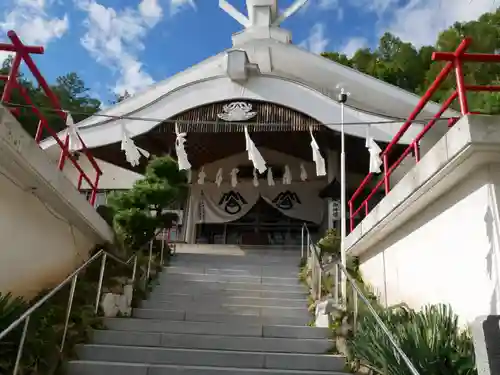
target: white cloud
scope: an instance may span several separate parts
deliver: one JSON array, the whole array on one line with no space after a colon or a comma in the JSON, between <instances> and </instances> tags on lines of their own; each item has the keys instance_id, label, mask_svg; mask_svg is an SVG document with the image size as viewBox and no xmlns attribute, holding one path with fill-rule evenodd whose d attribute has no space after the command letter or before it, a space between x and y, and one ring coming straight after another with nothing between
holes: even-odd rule
<instances>
[{"instance_id":1,"label":"white cloud","mask_svg":"<svg viewBox=\"0 0 500 375\"><path fill-rule=\"evenodd\" d=\"M319 54L325 51L329 43L329 39L325 37L324 32L325 32L325 28L324 24L320 23L316 23L311 29L308 38L298 45L302 48L307 49L312 53Z\"/></svg>"},{"instance_id":2,"label":"white cloud","mask_svg":"<svg viewBox=\"0 0 500 375\"><path fill-rule=\"evenodd\" d=\"M369 41L365 38L359 37L355 37L348 40L348 42L341 48L341 52L351 58L357 50L363 48L367 47Z\"/></svg>"},{"instance_id":3,"label":"white cloud","mask_svg":"<svg viewBox=\"0 0 500 375\"><path fill-rule=\"evenodd\" d=\"M322 11L328 11L335 10L337 14L337 20L342 20L344 13L343 9L340 5L340 0L310 0L299 10L299 14L305 15L310 9Z\"/></svg>"},{"instance_id":4,"label":"white cloud","mask_svg":"<svg viewBox=\"0 0 500 375\"><path fill-rule=\"evenodd\" d=\"M324 10L327 9L333 9L338 7L339 5L339 0L319 0L318 2L318 6L319 8Z\"/></svg>"},{"instance_id":5,"label":"white cloud","mask_svg":"<svg viewBox=\"0 0 500 375\"><path fill-rule=\"evenodd\" d=\"M142 0L137 9L126 8L122 10L116 10L111 7L106 7L93 0L78 0L77 4L81 10L87 12L87 17L85 21L87 32L81 39L81 43L98 62L113 70L117 70L120 76L113 90L116 94L121 94L126 90L131 94L147 86L151 85L154 81L150 75L143 70L143 66L137 56L138 52L144 49L143 41L149 30L159 22L163 14L162 9L156 0Z\"/></svg>"},{"instance_id":6,"label":"white cloud","mask_svg":"<svg viewBox=\"0 0 500 375\"><path fill-rule=\"evenodd\" d=\"M69 27L69 20L66 14L61 18L49 14L50 7L55 0L18 0L12 3L12 7L7 6L7 10L4 15L4 19L0 18L0 38L2 40L8 30L15 30L25 44L40 45L45 46L55 39L61 38L67 31ZM0 54L0 62L7 54Z\"/></svg>"},{"instance_id":7,"label":"white cloud","mask_svg":"<svg viewBox=\"0 0 500 375\"><path fill-rule=\"evenodd\" d=\"M403 6L399 6L401 3L397 0L352 0L352 5L357 6L367 11L374 12L379 16L379 20L378 24L380 33L387 31L396 35L405 41L411 42L418 46L434 44L440 32L451 26L456 22L466 22L476 19L485 12L492 11L498 7L498 3L493 0L408 0Z\"/></svg>"},{"instance_id":8,"label":"white cloud","mask_svg":"<svg viewBox=\"0 0 500 375\"><path fill-rule=\"evenodd\" d=\"M170 11L171 15L175 15L183 9L187 7L190 7L195 10L197 9L194 0L170 0Z\"/></svg>"},{"instance_id":9,"label":"white cloud","mask_svg":"<svg viewBox=\"0 0 500 375\"><path fill-rule=\"evenodd\" d=\"M399 0L351 0L351 5L359 7L367 11L374 12L378 14L379 16L388 11L397 7ZM440 0L435 0L438 1Z\"/></svg>"},{"instance_id":10,"label":"white cloud","mask_svg":"<svg viewBox=\"0 0 500 375\"><path fill-rule=\"evenodd\" d=\"M147 23L152 27L161 19L163 15L163 11L161 7L158 3L158 0L143 0L139 5L139 11L144 18Z\"/></svg>"},{"instance_id":11,"label":"white cloud","mask_svg":"<svg viewBox=\"0 0 500 375\"><path fill-rule=\"evenodd\" d=\"M495 10L498 6L493 0L410 0L408 4L392 12L392 19L388 26L389 31L406 41L410 41L418 46L428 44L433 45L438 37L438 33L451 26L456 22L464 22L476 19L481 15L489 11Z\"/></svg>"}]
</instances>

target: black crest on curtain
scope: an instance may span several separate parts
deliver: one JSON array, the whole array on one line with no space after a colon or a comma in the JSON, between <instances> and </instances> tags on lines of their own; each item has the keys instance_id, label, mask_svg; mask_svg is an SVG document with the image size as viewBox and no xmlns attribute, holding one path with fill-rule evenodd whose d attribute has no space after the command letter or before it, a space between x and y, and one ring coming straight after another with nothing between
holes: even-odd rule
<instances>
[{"instance_id":1,"label":"black crest on curtain","mask_svg":"<svg viewBox=\"0 0 500 375\"><path fill-rule=\"evenodd\" d=\"M243 205L247 204L247 202L239 192L230 191L223 194L220 199L218 205L223 207L224 211L229 214L233 215L239 213L241 210Z\"/></svg>"},{"instance_id":2,"label":"black crest on curtain","mask_svg":"<svg viewBox=\"0 0 500 375\"><path fill-rule=\"evenodd\" d=\"M301 204L301 202L297 194L294 192L288 190L284 192L280 192L272 201L272 203L276 205L277 208L284 210L289 210L293 208L295 204Z\"/></svg>"}]
</instances>

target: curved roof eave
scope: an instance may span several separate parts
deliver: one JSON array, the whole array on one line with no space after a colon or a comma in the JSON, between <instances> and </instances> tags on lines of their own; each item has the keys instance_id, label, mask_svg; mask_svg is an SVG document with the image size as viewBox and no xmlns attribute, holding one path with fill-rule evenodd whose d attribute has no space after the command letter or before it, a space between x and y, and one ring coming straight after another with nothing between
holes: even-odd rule
<instances>
[{"instance_id":1,"label":"curved roof eave","mask_svg":"<svg viewBox=\"0 0 500 375\"><path fill-rule=\"evenodd\" d=\"M267 78L273 77L287 81L293 81L289 77L301 76L300 82L294 82L300 86L310 86L310 89L324 96L323 87L334 87L338 84L345 85L352 95L350 101L357 103L367 103L368 111L406 118L419 101L418 96L347 67L289 44L285 44L274 41L254 41L245 46L238 47L248 52L250 62L262 48L269 50L273 65L273 71ZM122 102L82 121L78 125L83 140L91 148L119 141L120 137L103 136L101 140L96 139L97 133L103 134L123 123L129 132L134 136L147 132L160 122L142 121L143 125L139 125L137 120L115 119L120 116L151 117L157 119L168 118L188 109L184 106L166 111L151 110L158 107L158 102L165 106L164 100L174 96L190 87L218 79L226 77L224 60L226 55L225 51L186 70L158 83ZM190 100L192 107L222 100L241 99L249 99L266 100L265 95L243 95L254 80L266 77L265 75L251 77L249 81L241 85L233 82L230 91L233 96L215 94L212 98L202 97L189 89L190 95L201 100ZM387 131L393 135L399 130L401 123L386 125L381 135L375 130L373 136L380 141L389 141ZM352 122L388 120L385 116L363 114L358 111ZM424 116L431 117L438 111L439 105L435 103L428 103L423 112ZM42 148L47 148L55 144L54 138L48 138L41 143ZM290 106L274 97L274 103ZM454 111L447 111L446 116L457 115ZM311 111L305 113L321 121ZM152 112L167 117L152 117ZM401 142L406 143L411 141L404 137ZM347 133L352 134L352 129L346 129ZM339 105L332 100L330 95L331 104ZM355 135L363 136L358 130ZM88 142L87 137L93 140Z\"/></svg>"},{"instance_id":2,"label":"curved roof eave","mask_svg":"<svg viewBox=\"0 0 500 375\"><path fill-rule=\"evenodd\" d=\"M340 131L340 106L337 102L317 91L303 84L286 78L269 75L261 75L254 77L243 86L232 81L224 75L219 75L191 83L171 91L153 104L142 109L133 115L141 118L158 119L154 121L144 121L140 119L114 120L103 125L86 127L80 130L80 134L88 147L92 148L121 141L122 128L123 124L132 137L145 133L161 123L163 118L171 118L177 114L195 107L211 103L236 99L241 100L247 99L264 101L279 104L309 115L333 130ZM364 138L366 131L366 122L376 123L372 126L371 134L376 140L389 142L397 130L401 127L401 123L375 124L388 119L360 112L346 106L345 111L345 123L364 123L355 125L345 125L345 133ZM415 125L412 130L406 133L400 142L407 143L412 141L414 136L421 130L422 125Z\"/></svg>"},{"instance_id":3,"label":"curved roof eave","mask_svg":"<svg viewBox=\"0 0 500 375\"><path fill-rule=\"evenodd\" d=\"M303 75L307 71L307 81L313 84L319 84L326 87L335 87L339 84L347 89L351 94L350 100L354 98L357 103L362 103L373 109L389 116L396 116L407 118L420 101L421 97L397 86L393 85L352 68L333 61L320 55L314 54L294 45L285 45L281 43L272 50L272 62L282 70L285 66L285 72L294 76ZM435 102L429 101L422 111L422 115L427 118L434 116L440 109L441 105ZM290 64L290 58L286 56L285 49L297 55L297 64ZM461 114L453 110L446 110L444 116L457 116Z\"/></svg>"}]
</instances>

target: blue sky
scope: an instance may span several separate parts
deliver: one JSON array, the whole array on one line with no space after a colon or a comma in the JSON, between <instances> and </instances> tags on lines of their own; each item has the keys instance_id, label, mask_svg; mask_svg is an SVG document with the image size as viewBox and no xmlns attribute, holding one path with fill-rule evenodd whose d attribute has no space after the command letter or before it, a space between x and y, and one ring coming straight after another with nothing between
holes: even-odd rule
<instances>
[{"instance_id":1,"label":"blue sky","mask_svg":"<svg viewBox=\"0 0 500 375\"><path fill-rule=\"evenodd\" d=\"M241 26L218 7L218 0L0 0L0 40L5 39L6 30L14 29L26 43L46 46L46 54L35 59L47 80L52 81L59 75L74 71L81 76L94 95L107 104L114 94L127 90L132 93L185 69L231 46L231 34L241 30ZM439 31L458 21L466 21L494 8L494 0L435 0L309 0L306 6L281 26L292 31L294 42L314 53L325 51L341 51L351 55L360 46L374 47L382 33L389 31L417 45L433 43ZM228 0L232 4L245 14L245 0ZM279 9L285 9L294 0L279 0Z\"/></svg>"}]
</instances>

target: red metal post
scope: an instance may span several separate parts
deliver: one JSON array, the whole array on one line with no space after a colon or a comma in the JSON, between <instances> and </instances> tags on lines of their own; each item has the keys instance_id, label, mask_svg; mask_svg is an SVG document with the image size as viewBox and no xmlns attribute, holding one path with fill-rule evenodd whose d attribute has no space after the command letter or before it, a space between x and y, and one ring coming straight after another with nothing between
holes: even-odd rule
<instances>
[{"instance_id":1,"label":"red metal post","mask_svg":"<svg viewBox=\"0 0 500 375\"><path fill-rule=\"evenodd\" d=\"M38 145L39 144L42 138L43 132L45 126L44 125L44 121L46 120L40 119L38 124L36 133L35 137L35 141Z\"/></svg>"},{"instance_id":2,"label":"red metal post","mask_svg":"<svg viewBox=\"0 0 500 375\"><path fill-rule=\"evenodd\" d=\"M82 185L83 179L83 174L81 173L80 172L77 186L78 191L79 190L80 190Z\"/></svg>"},{"instance_id":3,"label":"red metal post","mask_svg":"<svg viewBox=\"0 0 500 375\"><path fill-rule=\"evenodd\" d=\"M92 192L90 200L90 203L93 207L95 204L96 197L99 181L100 177L100 173L97 173L96 176L94 184L90 186L92 186Z\"/></svg>"},{"instance_id":4,"label":"red metal post","mask_svg":"<svg viewBox=\"0 0 500 375\"><path fill-rule=\"evenodd\" d=\"M348 202L349 209L349 213L350 229L351 233L354 229L353 214L353 202L351 201Z\"/></svg>"},{"instance_id":5,"label":"red metal post","mask_svg":"<svg viewBox=\"0 0 500 375\"><path fill-rule=\"evenodd\" d=\"M384 179L385 193L387 195L389 193L390 189L389 173L388 158L387 154L386 154L384 155L383 156L384 175Z\"/></svg>"},{"instance_id":6,"label":"red metal post","mask_svg":"<svg viewBox=\"0 0 500 375\"><path fill-rule=\"evenodd\" d=\"M23 45L23 47L26 53L35 54L44 54L44 48L40 46L33 46ZM13 44L0 43L0 50L8 52L16 52L18 51L16 46L12 45Z\"/></svg>"},{"instance_id":7,"label":"red metal post","mask_svg":"<svg viewBox=\"0 0 500 375\"><path fill-rule=\"evenodd\" d=\"M465 85L465 90L468 91L490 92L499 92L500 90L500 86L486 85Z\"/></svg>"},{"instance_id":8,"label":"red metal post","mask_svg":"<svg viewBox=\"0 0 500 375\"><path fill-rule=\"evenodd\" d=\"M462 62L500 62L500 54L493 54L471 53L461 53L461 58ZM453 62L455 59L455 52L434 52L432 56L432 60L437 61L448 61Z\"/></svg>"},{"instance_id":9,"label":"red metal post","mask_svg":"<svg viewBox=\"0 0 500 375\"><path fill-rule=\"evenodd\" d=\"M419 143L418 141L414 141L413 145L414 149L414 153L416 162L417 164L420 160L420 152Z\"/></svg>"},{"instance_id":10,"label":"red metal post","mask_svg":"<svg viewBox=\"0 0 500 375\"><path fill-rule=\"evenodd\" d=\"M466 93L469 91L500 92L500 86L487 85L483 86L477 85L466 85L464 82L463 67L463 63L467 61L476 62L500 62L500 55L488 54L471 54L465 53L466 48L470 45L472 39L466 38L460 44L455 52L435 52L432 57L433 60L448 61L410 115L408 119L402 126L389 144L381 154L383 158L384 172L383 178L378 181L376 185L354 212L354 200L368 184L373 176L372 173L368 173L349 201L350 219L350 229L354 231L354 217L364 208L366 214L368 214L368 202L378 190L385 184L385 193L388 194L390 187L390 176L408 154L413 151L417 162L419 162L421 157L420 153L419 142L428 131L451 105L454 100L459 97L462 115L477 113L469 111ZM453 68L455 69L457 89L443 103L439 111L424 127L400 156L397 161L389 167L388 162L388 156L393 146L400 141L401 138L425 106L430 100L432 96ZM454 117L447 120L449 127L453 126L460 118Z\"/></svg>"},{"instance_id":11,"label":"red metal post","mask_svg":"<svg viewBox=\"0 0 500 375\"><path fill-rule=\"evenodd\" d=\"M61 146L60 160L59 158L58 166L59 170L63 170L65 162L67 155L69 152L69 134L67 134L64 141L63 146L62 148Z\"/></svg>"},{"instance_id":12,"label":"red metal post","mask_svg":"<svg viewBox=\"0 0 500 375\"><path fill-rule=\"evenodd\" d=\"M454 65L453 62L448 62L446 65L438 75L435 80L420 100L417 105L408 118L408 119L403 125L393 139L381 154L384 155L390 151L394 144L396 144L411 125L412 123L425 106L432 96L437 90L442 82L448 75L451 71ZM456 55L462 54L471 43L471 39L465 38L460 44L455 52Z\"/></svg>"},{"instance_id":13,"label":"red metal post","mask_svg":"<svg viewBox=\"0 0 500 375\"><path fill-rule=\"evenodd\" d=\"M22 56L21 51L17 51L12 64L4 89L0 102L9 102L11 95L12 91L17 85L17 77L19 70L20 64L22 60Z\"/></svg>"},{"instance_id":14,"label":"red metal post","mask_svg":"<svg viewBox=\"0 0 500 375\"><path fill-rule=\"evenodd\" d=\"M469 112L466 90L465 87L463 70L462 63L459 56L457 56L454 63L455 67L456 82L459 101L460 102L461 112L462 115L467 115Z\"/></svg>"},{"instance_id":15,"label":"red metal post","mask_svg":"<svg viewBox=\"0 0 500 375\"><path fill-rule=\"evenodd\" d=\"M66 119L66 115L64 111L62 111L59 101L50 88L44 77L42 75L29 54L25 50L23 44L15 32L11 30L7 34L13 45L18 49L21 56L30 70L34 77L38 82L51 102L54 108L57 112L62 118L64 120Z\"/></svg>"},{"instance_id":16,"label":"red metal post","mask_svg":"<svg viewBox=\"0 0 500 375\"><path fill-rule=\"evenodd\" d=\"M17 88L25 101L31 108L34 113L38 118L39 122L35 137L35 141L39 143L43 136L43 131L47 130L49 134L53 137L61 149L58 167L62 171L67 157L79 172L78 186L80 189L84 179L92 188L91 202L95 202L99 179L102 172L93 156L89 151L81 138L83 151L96 171L97 174L94 185L77 161L71 155L69 151L69 134L66 135L64 143L50 126L43 115L34 104L31 100L26 90L18 84L17 79L21 62L24 61L41 88L49 99L52 106L63 120L66 121L67 113L62 110L58 99L52 91L32 59L30 53L42 54L44 51L43 47L25 46L13 30L7 34L13 44L8 44L0 43L0 50L16 53L9 76L0 75L0 81L7 81L0 101L9 101L11 94L13 88ZM11 109L12 113L20 108Z\"/></svg>"}]
</instances>

